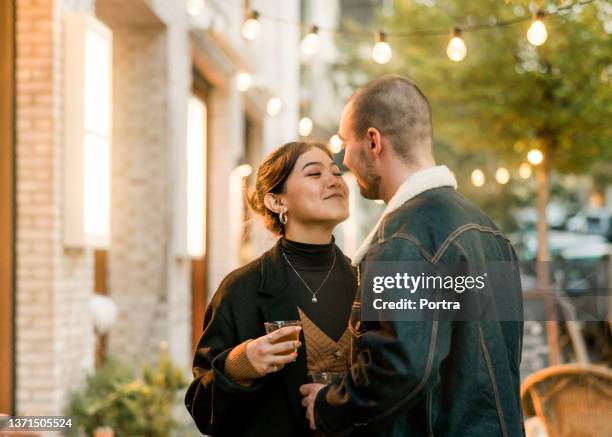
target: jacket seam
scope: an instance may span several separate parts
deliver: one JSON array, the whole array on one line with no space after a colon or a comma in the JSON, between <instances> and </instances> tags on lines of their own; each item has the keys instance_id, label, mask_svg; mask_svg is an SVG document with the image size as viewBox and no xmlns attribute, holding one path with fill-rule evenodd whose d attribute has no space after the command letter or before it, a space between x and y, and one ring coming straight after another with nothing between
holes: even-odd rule
<instances>
[{"instance_id":1,"label":"jacket seam","mask_svg":"<svg viewBox=\"0 0 612 437\"><path fill-rule=\"evenodd\" d=\"M383 239L376 244L371 247L372 248L389 242L394 239L399 239L411 242L415 245L423 257L429 262L433 264L432 256L425 248L417 238L409 234L401 233L402 232L397 232L393 234L387 239Z\"/></svg>"},{"instance_id":2,"label":"jacket seam","mask_svg":"<svg viewBox=\"0 0 612 437\"><path fill-rule=\"evenodd\" d=\"M425 385L430 376L433 364L433 360L435 353L435 346L437 342L438 322L436 319L432 325L431 337L425 373L415 388L399 402L394 406L384 412L377 415L371 418L368 421L360 423L355 423L355 426L365 426L374 421L392 414L406 402L416 395Z\"/></svg>"},{"instance_id":3,"label":"jacket seam","mask_svg":"<svg viewBox=\"0 0 612 437\"><path fill-rule=\"evenodd\" d=\"M430 390L427 395L427 421L428 433L429 437L434 437L433 426L432 409L433 411L432 400L433 394L431 390Z\"/></svg>"},{"instance_id":4,"label":"jacket seam","mask_svg":"<svg viewBox=\"0 0 612 437\"><path fill-rule=\"evenodd\" d=\"M433 257L432 262L436 263L442 256L446 251L452 242L465 232L469 230L474 229L484 232L491 233L502 238L508 242L509 241L504 235L501 231L494 229L490 227L480 225L473 223L469 223L461 226L451 233L448 238L444 241Z\"/></svg>"},{"instance_id":5,"label":"jacket seam","mask_svg":"<svg viewBox=\"0 0 612 437\"><path fill-rule=\"evenodd\" d=\"M496 380L495 376L492 370L492 365L490 359L490 355L488 349L484 340L484 336L482 330L482 326L479 324L478 326L480 338L481 346L483 349L484 356L488 371L491 384L493 389L495 400L497 413L500 424L501 429L503 437L508 437L508 432L504 417L500 399Z\"/></svg>"}]
</instances>

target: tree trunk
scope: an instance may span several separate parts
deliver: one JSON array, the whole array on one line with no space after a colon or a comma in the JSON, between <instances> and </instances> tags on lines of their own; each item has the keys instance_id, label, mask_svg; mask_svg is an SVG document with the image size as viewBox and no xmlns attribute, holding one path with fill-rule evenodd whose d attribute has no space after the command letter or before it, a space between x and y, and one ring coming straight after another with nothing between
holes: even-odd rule
<instances>
[{"instance_id":1,"label":"tree trunk","mask_svg":"<svg viewBox=\"0 0 612 437\"><path fill-rule=\"evenodd\" d=\"M548 241L548 226L546 213L546 209L549 198L549 191L551 167L551 142L547 139L543 139L541 150L544 156L544 160L540 165L536 167L537 189L537 208L538 212L537 231L538 248L536 260L536 269L538 290L545 293L547 339L549 350L549 365L555 365L560 363L559 333L557 320L556 303L554 293L550 280L550 257Z\"/></svg>"}]
</instances>

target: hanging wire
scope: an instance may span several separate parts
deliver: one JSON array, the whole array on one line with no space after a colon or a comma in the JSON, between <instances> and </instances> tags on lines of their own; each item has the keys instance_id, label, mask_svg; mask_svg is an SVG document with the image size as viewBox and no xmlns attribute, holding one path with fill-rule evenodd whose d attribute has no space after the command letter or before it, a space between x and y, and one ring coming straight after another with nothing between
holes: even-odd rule
<instances>
[{"instance_id":1,"label":"hanging wire","mask_svg":"<svg viewBox=\"0 0 612 437\"><path fill-rule=\"evenodd\" d=\"M463 33L490 29L509 26L519 23L532 21L533 17L527 14L526 16L506 20L502 20L489 23L479 23L471 25L467 24L458 24ZM448 36L448 29L443 30L420 30L386 33L389 39L395 38L414 37ZM377 31L354 31L335 28L318 26L319 32L326 32L338 35L353 36L367 38L371 38ZM271 15L260 13L259 15L260 19L265 19L279 23L295 26L302 28L307 28L307 25L298 21L294 21ZM595 0L585 0L578 2L558 7L556 11L546 14L548 18L558 15L561 12L572 8L577 5L584 6L593 3ZM239 6L234 3L228 2L234 6Z\"/></svg>"}]
</instances>

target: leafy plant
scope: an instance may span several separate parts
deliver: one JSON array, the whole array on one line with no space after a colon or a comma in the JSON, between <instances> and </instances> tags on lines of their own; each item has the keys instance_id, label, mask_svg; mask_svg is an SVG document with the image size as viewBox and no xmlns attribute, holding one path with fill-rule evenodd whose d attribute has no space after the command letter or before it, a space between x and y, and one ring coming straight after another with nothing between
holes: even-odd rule
<instances>
[{"instance_id":1,"label":"leafy plant","mask_svg":"<svg viewBox=\"0 0 612 437\"><path fill-rule=\"evenodd\" d=\"M73 417L75 431L72 436L83 430L87 435L93 435L94 430L100 426L108 426L113 428L117 437L128 436L166 437L171 434L173 428L177 425L173 417L173 409L178 391L187 385L181 369L174 366L166 349L161 349L158 365L144 365L140 377L135 378L127 365L114 360L87 378L84 390L73 393L68 405L66 414Z\"/></svg>"}]
</instances>

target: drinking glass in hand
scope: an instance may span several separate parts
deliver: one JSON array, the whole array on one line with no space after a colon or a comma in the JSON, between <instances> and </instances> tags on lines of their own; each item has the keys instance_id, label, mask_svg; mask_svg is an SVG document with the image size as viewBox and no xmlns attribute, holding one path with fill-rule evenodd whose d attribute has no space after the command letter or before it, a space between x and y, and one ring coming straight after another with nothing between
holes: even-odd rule
<instances>
[{"instance_id":1,"label":"drinking glass in hand","mask_svg":"<svg viewBox=\"0 0 612 437\"><path fill-rule=\"evenodd\" d=\"M282 321L264 322L266 334L268 334L281 328L293 326L301 326L301 321L291 320L289 321ZM289 341L299 341L299 331L295 331L273 342L275 344L284 342ZM296 351L295 349L291 350L277 354L278 355L287 355L292 353Z\"/></svg>"},{"instance_id":2,"label":"drinking glass in hand","mask_svg":"<svg viewBox=\"0 0 612 437\"><path fill-rule=\"evenodd\" d=\"M343 372L312 372L307 374L307 383L315 383L327 385L330 384L337 384L341 382L343 378L344 374Z\"/></svg>"}]
</instances>

